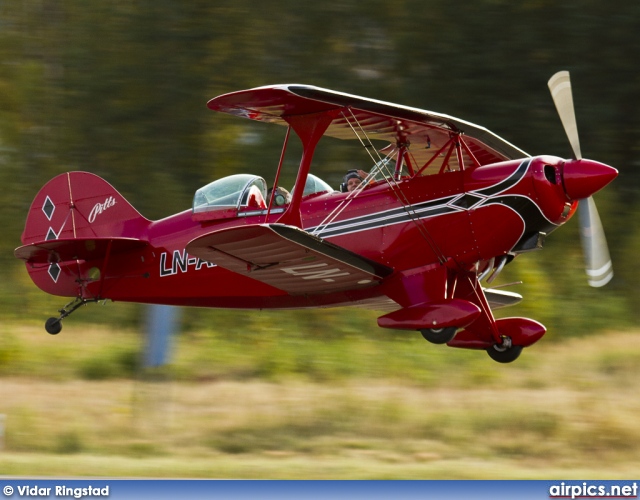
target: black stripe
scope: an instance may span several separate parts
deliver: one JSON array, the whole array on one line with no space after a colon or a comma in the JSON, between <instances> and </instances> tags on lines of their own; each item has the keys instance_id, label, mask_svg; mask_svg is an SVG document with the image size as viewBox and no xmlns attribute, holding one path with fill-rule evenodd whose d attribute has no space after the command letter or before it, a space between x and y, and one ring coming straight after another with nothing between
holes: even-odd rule
<instances>
[{"instance_id":1,"label":"black stripe","mask_svg":"<svg viewBox=\"0 0 640 500\"><path fill-rule=\"evenodd\" d=\"M448 213L453 213L461 211L448 206L438 206L420 214L410 213L406 211L399 213L393 217L386 218L383 220L375 220L368 222L358 224L353 227L334 227L318 232L323 238L333 236L355 232L407 222L417 219L427 218Z\"/></svg>"},{"instance_id":2,"label":"black stripe","mask_svg":"<svg viewBox=\"0 0 640 500\"><path fill-rule=\"evenodd\" d=\"M529 198L521 195L506 195L490 199L485 205L500 204L509 207L521 216L525 224L525 228L522 236L513 249L517 249L533 236L541 232L548 234L555 230L558 226L549 221L543 214L541 210L537 204Z\"/></svg>"},{"instance_id":3,"label":"black stripe","mask_svg":"<svg viewBox=\"0 0 640 500\"><path fill-rule=\"evenodd\" d=\"M324 225L322 224L314 227L306 228L305 230L312 233L321 227L323 229L318 233L324 235L336 231L343 228L351 230L351 227L345 228L347 226L378 223L386 224L388 220L406 216L408 211L412 213L421 212L430 208L437 208L445 206L459 195L450 197L423 202L407 207L403 206L385 211L377 212L369 215L356 217L331 223Z\"/></svg>"},{"instance_id":4,"label":"black stripe","mask_svg":"<svg viewBox=\"0 0 640 500\"><path fill-rule=\"evenodd\" d=\"M514 186L522 179L529 167L531 159L525 159L518 167L514 173L504 180L492 186L475 191L475 193L481 194L485 196L491 196L506 190Z\"/></svg>"},{"instance_id":5,"label":"black stripe","mask_svg":"<svg viewBox=\"0 0 640 500\"><path fill-rule=\"evenodd\" d=\"M491 198L491 196L509 189L517 184L525 175L532 160L526 158L508 178L494 185L482 189L435 200L422 202L406 207L401 207L364 216L357 217L308 228L304 230L311 233L319 229L318 234L324 238L362 231L410 221L416 219L422 219L450 213L456 213L467 208L465 200L471 197L475 203L472 208L476 209L487 204L500 203L507 205L522 216L528 226L539 227L555 226L545 219L539 208L532 200L518 196L507 196ZM483 202L477 203L474 193L489 197ZM527 199L528 204L517 200ZM526 213L521 213L521 209Z\"/></svg>"}]
</instances>

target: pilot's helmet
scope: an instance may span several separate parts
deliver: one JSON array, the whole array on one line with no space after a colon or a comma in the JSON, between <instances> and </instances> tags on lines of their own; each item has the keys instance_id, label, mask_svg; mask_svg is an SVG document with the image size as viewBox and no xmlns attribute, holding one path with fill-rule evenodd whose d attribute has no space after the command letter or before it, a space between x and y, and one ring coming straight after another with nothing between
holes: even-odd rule
<instances>
[{"instance_id":1,"label":"pilot's helmet","mask_svg":"<svg viewBox=\"0 0 640 500\"><path fill-rule=\"evenodd\" d=\"M361 181L363 180L358 174L356 169L352 169L354 170L350 170L344 175L342 185L341 183L340 187L341 192L347 192L348 181L351 179L357 178Z\"/></svg>"},{"instance_id":2,"label":"pilot's helmet","mask_svg":"<svg viewBox=\"0 0 640 500\"><path fill-rule=\"evenodd\" d=\"M291 194L287 190L283 188L278 186L276 189L276 193L274 197L274 204L277 206L281 206L291 202ZM267 198L270 199L272 194L273 188L269 188Z\"/></svg>"}]
</instances>

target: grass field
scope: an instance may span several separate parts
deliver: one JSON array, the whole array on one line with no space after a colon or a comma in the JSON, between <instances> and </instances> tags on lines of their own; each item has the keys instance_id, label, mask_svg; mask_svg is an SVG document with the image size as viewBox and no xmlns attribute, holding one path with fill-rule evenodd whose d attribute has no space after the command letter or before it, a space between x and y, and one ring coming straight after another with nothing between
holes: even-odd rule
<instances>
[{"instance_id":1,"label":"grass field","mask_svg":"<svg viewBox=\"0 0 640 500\"><path fill-rule=\"evenodd\" d=\"M134 333L70 324L58 338L45 335L39 327L3 326L0 358L0 414L5 414L5 435L0 457L0 475L233 478L399 478L403 479L504 478L631 478L640 470L640 332L611 333L571 340L545 339L511 365L498 365L482 353L430 345L417 336L393 340L354 335L321 340L296 336L272 336L234 340L204 333L181 336L171 370L142 378L135 366L141 338Z\"/></svg>"}]
</instances>

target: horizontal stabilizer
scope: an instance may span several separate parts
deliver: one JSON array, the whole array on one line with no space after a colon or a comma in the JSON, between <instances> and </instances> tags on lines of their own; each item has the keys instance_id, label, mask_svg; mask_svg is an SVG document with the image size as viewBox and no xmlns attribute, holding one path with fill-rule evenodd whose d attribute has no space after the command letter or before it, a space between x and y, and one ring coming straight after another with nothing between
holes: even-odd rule
<instances>
[{"instance_id":1,"label":"horizontal stabilizer","mask_svg":"<svg viewBox=\"0 0 640 500\"><path fill-rule=\"evenodd\" d=\"M16 257L32 264L46 264L77 260L83 260L88 261L102 258L109 254L115 254L143 248L147 243L141 240L133 238L66 238L62 239L43 241L22 246L13 251Z\"/></svg>"},{"instance_id":2,"label":"horizontal stabilizer","mask_svg":"<svg viewBox=\"0 0 640 500\"><path fill-rule=\"evenodd\" d=\"M308 233L296 227L279 224L265 224L230 228L212 232L192 240L186 247L188 253L199 258L238 273L268 284L294 295L322 293L369 287L374 285L394 271L390 268L372 261Z\"/></svg>"}]
</instances>

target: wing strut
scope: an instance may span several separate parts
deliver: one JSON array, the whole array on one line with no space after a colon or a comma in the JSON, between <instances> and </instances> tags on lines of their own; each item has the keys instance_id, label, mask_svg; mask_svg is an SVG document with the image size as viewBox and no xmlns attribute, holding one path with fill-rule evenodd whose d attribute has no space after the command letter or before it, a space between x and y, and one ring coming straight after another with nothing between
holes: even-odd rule
<instances>
[{"instance_id":1,"label":"wing strut","mask_svg":"<svg viewBox=\"0 0 640 500\"><path fill-rule=\"evenodd\" d=\"M474 167L477 167L481 166L475 155L473 153L467 144L463 139L462 135L458 135L458 141L459 141L462 148L469 156L474 164ZM462 156L459 159L461 170L463 165Z\"/></svg>"},{"instance_id":2,"label":"wing strut","mask_svg":"<svg viewBox=\"0 0 640 500\"><path fill-rule=\"evenodd\" d=\"M303 145L303 152L291 202L288 208L278 221L280 224L284 224L302 228L300 209L300 205L314 152L319 141L333 120L339 113L339 109L318 113L314 115L303 115L285 116L284 118L294 130L301 140Z\"/></svg>"},{"instance_id":3,"label":"wing strut","mask_svg":"<svg viewBox=\"0 0 640 500\"><path fill-rule=\"evenodd\" d=\"M278 166L271 195L268 202L268 206L267 213L265 218L265 222L268 220L275 197L277 193L278 183L288 143L290 135L291 126L289 126L286 133Z\"/></svg>"},{"instance_id":4,"label":"wing strut","mask_svg":"<svg viewBox=\"0 0 640 500\"><path fill-rule=\"evenodd\" d=\"M423 166L415 173L414 177L420 175L425 170L438 158L439 158L443 151L451 145L453 141L453 137L451 137ZM442 173L443 169L446 167L447 163L443 163L440 173Z\"/></svg>"}]
</instances>

